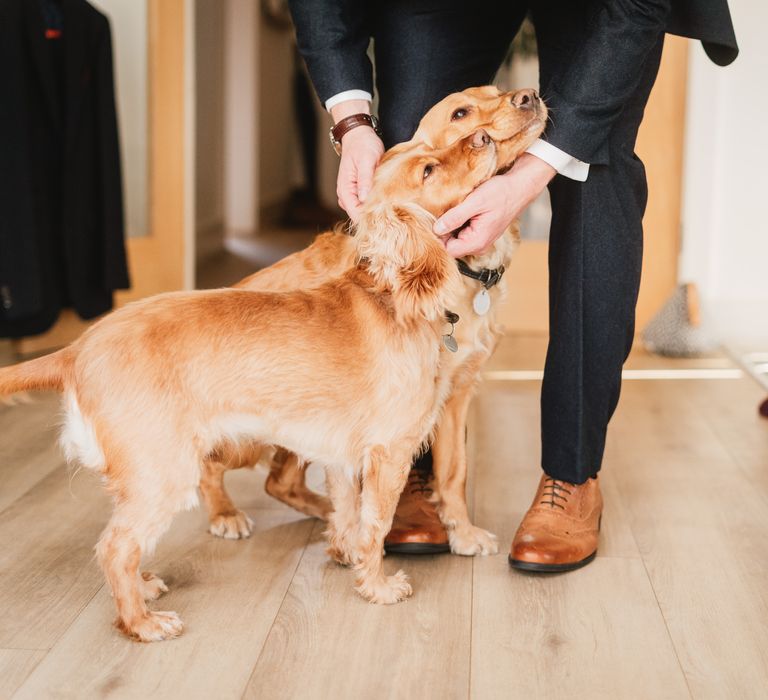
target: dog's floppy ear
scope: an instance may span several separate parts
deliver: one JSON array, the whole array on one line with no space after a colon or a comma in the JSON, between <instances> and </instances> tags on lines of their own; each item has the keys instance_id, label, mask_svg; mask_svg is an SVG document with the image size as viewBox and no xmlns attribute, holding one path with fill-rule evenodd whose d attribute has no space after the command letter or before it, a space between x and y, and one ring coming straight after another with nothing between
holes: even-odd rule
<instances>
[{"instance_id":1,"label":"dog's floppy ear","mask_svg":"<svg viewBox=\"0 0 768 700\"><path fill-rule=\"evenodd\" d=\"M435 217L418 205L404 204L382 204L365 211L357 225L356 240L359 257L367 260L368 268L378 282L391 290L398 314L403 320L419 316L432 320L442 315L453 299L459 280L458 269L432 231Z\"/></svg>"}]
</instances>

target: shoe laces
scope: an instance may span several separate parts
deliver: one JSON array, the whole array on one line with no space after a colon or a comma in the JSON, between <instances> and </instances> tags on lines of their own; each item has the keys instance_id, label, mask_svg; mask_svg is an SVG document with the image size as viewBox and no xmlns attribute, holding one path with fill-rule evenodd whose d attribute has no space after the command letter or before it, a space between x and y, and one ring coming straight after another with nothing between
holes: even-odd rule
<instances>
[{"instance_id":1,"label":"shoe laces","mask_svg":"<svg viewBox=\"0 0 768 700\"><path fill-rule=\"evenodd\" d=\"M412 468L409 477L409 485L410 493L419 493L428 496L432 495L433 490L429 483L431 475L427 472L420 469Z\"/></svg>"},{"instance_id":2,"label":"shoe laces","mask_svg":"<svg viewBox=\"0 0 768 700\"><path fill-rule=\"evenodd\" d=\"M566 482L547 477L545 480L545 485L542 491L543 500L538 503L548 505L553 508L556 507L564 510L568 499L572 491L565 487L572 485Z\"/></svg>"}]
</instances>

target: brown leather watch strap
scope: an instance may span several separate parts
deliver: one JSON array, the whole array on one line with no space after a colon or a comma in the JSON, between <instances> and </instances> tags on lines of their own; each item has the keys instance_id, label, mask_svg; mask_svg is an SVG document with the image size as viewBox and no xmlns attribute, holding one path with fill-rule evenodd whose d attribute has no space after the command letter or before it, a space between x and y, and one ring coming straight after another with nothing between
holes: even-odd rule
<instances>
[{"instance_id":1,"label":"brown leather watch strap","mask_svg":"<svg viewBox=\"0 0 768 700\"><path fill-rule=\"evenodd\" d=\"M361 126L368 126L374 129L375 132L380 135L379 123L376 117L372 115L364 113L358 113L342 119L330 129L329 135L331 143L338 155L341 155L341 142L344 135L354 128Z\"/></svg>"}]
</instances>

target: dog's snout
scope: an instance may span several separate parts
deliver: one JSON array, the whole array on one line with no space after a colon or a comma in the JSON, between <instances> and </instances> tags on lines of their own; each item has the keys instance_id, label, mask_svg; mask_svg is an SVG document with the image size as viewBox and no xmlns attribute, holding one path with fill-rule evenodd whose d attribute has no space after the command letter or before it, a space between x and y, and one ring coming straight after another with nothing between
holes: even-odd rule
<instances>
[{"instance_id":1,"label":"dog's snout","mask_svg":"<svg viewBox=\"0 0 768 700\"><path fill-rule=\"evenodd\" d=\"M483 128L474 133L472 137L471 144L472 148L479 149L485 147L491 142L491 138Z\"/></svg>"},{"instance_id":2,"label":"dog's snout","mask_svg":"<svg viewBox=\"0 0 768 700\"><path fill-rule=\"evenodd\" d=\"M511 98L511 101L514 106L520 109L527 110L531 110L535 109L540 99L535 89L522 89L514 93Z\"/></svg>"}]
</instances>

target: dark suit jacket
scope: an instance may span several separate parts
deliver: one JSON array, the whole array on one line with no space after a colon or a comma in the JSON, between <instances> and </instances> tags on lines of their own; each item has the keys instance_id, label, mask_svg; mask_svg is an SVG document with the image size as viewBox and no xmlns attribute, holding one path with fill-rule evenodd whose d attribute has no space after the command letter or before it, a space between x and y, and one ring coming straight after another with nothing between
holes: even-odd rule
<instances>
[{"instance_id":1,"label":"dark suit jacket","mask_svg":"<svg viewBox=\"0 0 768 700\"><path fill-rule=\"evenodd\" d=\"M83 0L63 0L64 27L62 39L48 41L38 0L0 0L0 241L0 337L16 337L44 331L55 321L61 308L73 306L83 318L91 318L112 308L112 290L128 287L123 225L122 191L116 113L114 102L110 29L107 18Z\"/></svg>"},{"instance_id":2,"label":"dark suit jacket","mask_svg":"<svg viewBox=\"0 0 768 700\"><path fill-rule=\"evenodd\" d=\"M645 60L664 31L702 40L708 54L717 64L726 65L735 59L738 50L726 0L596 0L582 3L589 12L588 32L578 37L578 49L568 51L544 95L555 117L546 132L547 140L580 160L594 164L608 163L607 135L640 79ZM321 101L345 90L362 89L372 92L373 83L371 67L366 54L369 38L375 31L367 4L356 0L290 0L300 48ZM551 17L563 5L549 0L531 0L526 3L536 20L536 15ZM440 3L432 3L428 9L435 12ZM415 64L413 70L424 70L424 66ZM563 36L569 31L563 26Z\"/></svg>"}]
</instances>

